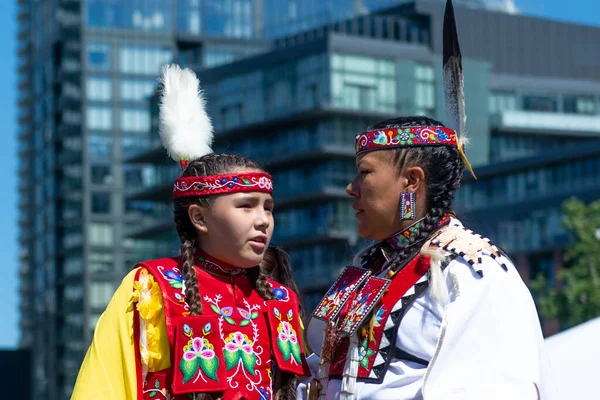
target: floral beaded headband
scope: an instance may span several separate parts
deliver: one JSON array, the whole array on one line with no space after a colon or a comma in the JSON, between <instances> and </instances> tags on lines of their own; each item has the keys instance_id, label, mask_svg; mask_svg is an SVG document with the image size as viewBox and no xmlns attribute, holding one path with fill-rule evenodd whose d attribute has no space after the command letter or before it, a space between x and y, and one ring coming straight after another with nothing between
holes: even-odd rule
<instances>
[{"instance_id":1,"label":"floral beaded headband","mask_svg":"<svg viewBox=\"0 0 600 400\"><path fill-rule=\"evenodd\" d=\"M207 114L205 108L206 101L200 88L200 83L195 74L189 69L182 69L177 65L171 65L163 68L162 79L162 91L160 105L159 131L162 143L170 157L177 161L183 170L188 166L191 159L196 159L212 152L213 128L210 118ZM203 176L188 176L177 178L173 188L173 198L227 194L243 192L262 192L272 194L272 181L271 176L263 172L245 172L237 174L226 174Z\"/></svg>"},{"instance_id":2,"label":"floral beaded headband","mask_svg":"<svg viewBox=\"0 0 600 400\"><path fill-rule=\"evenodd\" d=\"M441 126L420 126L418 127L394 128L381 129L362 133L356 136L355 141L355 149L356 155L369 151L403 147L429 146L444 145L453 146L457 147L462 160L472 174L474 174L465 153L460 139L454 130Z\"/></svg>"},{"instance_id":3,"label":"floral beaded headband","mask_svg":"<svg viewBox=\"0 0 600 400\"><path fill-rule=\"evenodd\" d=\"M190 176L178 178L175 183L173 193L174 199L190 196L200 196L246 192L262 192L272 194L272 181L269 174L261 172L249 172L247 173L205 176Z\"/></svg>"}]
</instances>

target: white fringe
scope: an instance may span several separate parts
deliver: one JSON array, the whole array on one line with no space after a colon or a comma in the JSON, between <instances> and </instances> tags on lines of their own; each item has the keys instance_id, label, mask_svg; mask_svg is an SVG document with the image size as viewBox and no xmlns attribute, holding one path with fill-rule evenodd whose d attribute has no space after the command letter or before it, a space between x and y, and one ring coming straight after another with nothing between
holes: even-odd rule
<instances>
[{"instance_id":1,"label":"white fringe","mask_svg":"<svg viewBox=\"0 0 600 400\"><path fill-rule=\"evenodd\" d=\"M359 343L358 334L351 336L349 350L344 369L340 393L340 400L355 400L355 386L358 374L359 361Z\"/></svg>"},{"instance_id":2,"label":"white fringe","mask_svg":"<svg viewBox=\"0 0 600 400\"><path fill-rule=\"evenodd\" d=\"M317 377L321 386L321 389L319 393L318 400L324 400L326 397L329 381L329 376L330 362L322 362L319 366L318 373Z\"/></svg>"},{"instance_id":3,"label":"white fringe","mask_svg":"<svg viewBox=\"0 0 600 400\"><path fill-rule=\"evenodd\" d=\"M430 242L428 241L421 249L420 254L424 256L429 256L431 259L429 273L429 289L433 300L439 304L447 304L449 294L443 276L441 267L447 256L445 254L442 250L430 247Z\"/></svg>"},{"instance_id":4,"label":"white fringe","mask_svg":"<svg viewBox=\"0 0 600 400\"><path fill-rule=\"evenodd\" d=\"M147 333L146 322L140 315L139 319L140 329L139 345L141 354L148 353ZM148 371L148 363L144 362L143 357L139 357L141 358L142 372L142 382L145 382Z\"/></svg>"}]
</instances>

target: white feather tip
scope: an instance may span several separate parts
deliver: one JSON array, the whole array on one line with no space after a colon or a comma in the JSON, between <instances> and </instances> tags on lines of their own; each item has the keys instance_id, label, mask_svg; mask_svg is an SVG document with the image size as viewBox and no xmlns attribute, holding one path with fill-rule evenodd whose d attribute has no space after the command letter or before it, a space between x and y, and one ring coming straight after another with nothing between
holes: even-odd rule
<instances>
[{"instance_id":1,"label":"white feather tip","mask_svg":"<svg viewBox=\"0 0 600 400\"><path fill-rule=\"evenodd\" d=\"M191 160L212 152L213 128L210 118L206 112L205 107L206 102L200 87L200 83L194 72L189 69L182 69L176 64L164 66L161 78L162 92L160 100L159 131L162 143L170 157L177 161L184 159Z\"/></svg>"}]
</instances>

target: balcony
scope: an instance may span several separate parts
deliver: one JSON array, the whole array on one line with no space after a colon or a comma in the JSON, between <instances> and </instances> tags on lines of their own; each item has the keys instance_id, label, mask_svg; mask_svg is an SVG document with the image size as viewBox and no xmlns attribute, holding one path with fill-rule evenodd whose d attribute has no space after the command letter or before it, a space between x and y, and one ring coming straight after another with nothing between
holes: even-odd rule
<instances>
[{"instance_id":1,"label":"balcony","mask_svg":"<svg viewBox=\"0 0 600 400\"><path fill-rule=\"evenodd\" d=\"M23 91L19 94L17 102L19 108L23 108L31 104L32 96L32 94L28 91Z\"/></svg>"},{"instance_id":2,"label":"balcony","mask_svg":"<svg viewBox=\"0 0 600 400\"><path fill-rule=\"evenodd\" d=\"M24 159L28 157L28 156L32 154L32 149L30 143L22 142L19 145L18 152L18 156L20 159Z\"/></svg>"},{"instance_id":3,"label":"balcony","mask_svg":"<svg viewBox=\"0 0 600 400\"><path fill-rule=\"evenodd\" d=\"M165 202L170 203L172 199L172 193L174 180L180 175L180 169L178 165L171 161L168 165L153 165L150 173L145 174L141 180L127 186L127 200L133 201L136 200Z\"/></svg>"},{"instance_id":4,"label":"balcony","mask_svg":"<svg viewBox=\"0 0 600 400\"><path fill-rule=\"evenodd\" d=\"M284 168L301 164L305 165L315 161L319 161L328 160L335 157L355 159L355 151L352 146L342 145L326 145L317 143L309 148L295 147L297 148L287 148L287 146L281 146L285 148L279 148L276 146L263 156L251 156L261 158L266 168L270 170L278 168Z\"/></svg>"},{"instance_id":5,"label":"balcony","mask_svg":"<svg viewBox=\"0 0 600 400\"><path fill-rule=\"evenodd\" d=\"M23 7L19 7L19 10L17 16L17 20L22 23L28 20L30 16L30 14L27 8ZM21 2L22 1L18 2L21 3Z\"/></svg>"},{"instance_id":6,"label":"balcony","mask_svg":"<svg viewBox=\"0 0 600 400\"><path fill-rule=\"evenodd\" d=\"M24 91L30 88L31 86L31 81L28 76L24 76L26 77L23 77L18 80L17 89L20 91Z\"/></svg>"},{"instance_id":7,"label":"balcony","mask_svg":"<svg viewBox=\"0 0 600 400\"><path fill-rule=\"evenodd\" d=\"M166 152L159 139L158 140L158 135L153 135L147 146L141 146L138 152L126 160L127 163L136 164L151 163L155 165L171 165L175 162L171 158L166 155Z\"/></svg>"},{"instance_id":8,"label":"balcony","mask_svg":"<svg viewBox=\"0 0 600 400\"><path fill-rule=\"evenodd\" d=\"M543 112L523 111L505 111L491 116L491 124L492 128L503 131L510 131L554 135L576 134L585 137L600 137L600 116Z\"/></svg>"},{"instance_id":9,"label":"balcony","mask_svg":"<svg viewBox=\"0 0 600 400\"><path fill-rule=\"evenodd\" d=\"M301 184L295 187L293 185L290 191L283 191L276 185L274 195L275 197L277 210L283 210L289 208L308 204L319 203L332 199L349 199L344 187L327 185L326 183L314 185L306 184Z\"/></svg>"},{"instance_id":10,"label":"balcony","mask_svg":"<svg viewBox=\"0 0 600 400\"><path fill-rule=\"evenodd\" d=\"M25 141L29 142L31 140L31 136L33 132L33 127L31 123L31 121L28 121L23 124L19 126L18 139L20 141Z\"/></svg>"},{"instance_id":11,"label":"balcony","mask_svg":"<svg viewBox=\"0 0 600 400\"><path fill-rule=\"evenodd\" d=\"M133 239L150 239L167 234L172 231L174 227L174 223L172 218L162 218L160 219L146 219L138 221L135 226L126 233L126 236Z\"/></svg>"},{"instance_id":12,"label":"balcony","mask_svg":"<svg viewBox=\"0 0 600 400\"><path fill-rule=\"evenodd\" d=\"M349 36L358 36L362 38L411 43L411 44L428 46L430 33L428 27L408 19L403 19L396 17L380 15L363 15L311 29L297 34L276 39L275 42L275 47L279 49L296 46L312 42L323 38L334 33ZM267 26L266 29L268 32L271 28Z\"/></svg>"},{"instance_id":13,"label":"balcony","mask_svg":"<svg viewBox=\"0 0 600 400\"><path fill-rule=\"evenodd\" d=\"M303 233L296 232L292 234L286 234L278 235L275 239L278 245L284 246L288 248L302 247L319 244L336 243L347 243L351 244L357 241L356 230L344 230L332 228L319 227L314 229L302 229ZM285 228L283 228L278 230L280 232Z\"/></svg>"}]
</instances>

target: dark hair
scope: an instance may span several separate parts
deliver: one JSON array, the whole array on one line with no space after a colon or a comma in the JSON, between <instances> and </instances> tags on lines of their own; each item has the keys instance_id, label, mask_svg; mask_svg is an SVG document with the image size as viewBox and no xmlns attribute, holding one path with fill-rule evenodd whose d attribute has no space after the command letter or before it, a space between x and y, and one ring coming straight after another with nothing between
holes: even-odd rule
<instances>
[{"instance_id":1,"label":"dark hair","mask_svg":"<svg viewBox=\"0 0 600 400\"><path fill-rule=\"evenodd\" d=\"M200 290L194 264L194 258L197 248L197 233L188 216L188 209L190 205L194 204L209 208L211 204L211 196L185 197L174 200L174 219L177 233L181 241L179 264L185 281L185 291L186 301L189 307L190 315L202 315L202 306ZM229 153L212 153L193 160L182 172L180 177L191 176L205 176L231 173L241 170L263 171L260 166L248 158L243 156ZM295 376L278 371L273 379L276 398L281 399L295 399ZM259 267L248 270L248 276L252 280L257 291L264 300L272 300L276 299L266 276ZM210 400L218 396L208 393L201 393L195 397L200 400ZM275 268L268 265L264 265L269 268Z\"/></svg>"},{"instance_id":2,"label":"dark hair","mask_svg":"<svg viewBox=\"0 0 600 400\"><path fill-rule=\"evenodd\" d=\"M440 219L447 213L452 212L452 202L455 192L460 185L464 170L464 166L457 148L453 146L439 145L441 146L424 146L406 147L394 149L391 160L396 167L398 174L407 166L418 166L422 168L425 174L427 212L419 228L412 237L410 244L418 243L427 238L434 232ZM384 120L369 127L368 130L429 126L445 126L440 122L424 116L411 116ZM408 256L414 252L410 245L401 251L398 257L399 262L405 261Z\"/></svg>"},{"instance_id":3,"label":"dark hair","mask_svg":"<svg viewBox=\"0 0 600 400\"><path fill-rule=\"evenodd\" d=\"M289 255L281 248L277 246L269 246L260 265L261 272L268 276L270 278L282 284L294 292L299 300L299 310L301 318L304 318L305 314L305 310L303 304L300 300L301 297L299 289L293 277L291 266L291 260Z\"/></svg>"}]
</instances>

